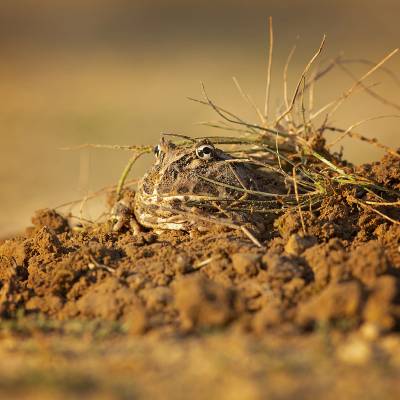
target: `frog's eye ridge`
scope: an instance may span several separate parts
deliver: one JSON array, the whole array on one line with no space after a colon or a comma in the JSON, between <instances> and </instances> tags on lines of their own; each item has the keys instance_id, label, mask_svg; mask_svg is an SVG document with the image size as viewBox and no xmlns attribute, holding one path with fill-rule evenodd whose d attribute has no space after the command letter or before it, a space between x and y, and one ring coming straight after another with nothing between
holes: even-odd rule
<instances>
[{"instance_id":1,"label":"frog's eye ridge","mask_svg":"<svg viewBox=\"0 0 400 400\"><path fill-rule=\"evenodd\" d=\"M208 144L203 144L205 145L200 145L200 146L196 148L196 154L198 158L206 160L211 158L213 156L214 150L215 150L213 146Z\"/></svg>"}]
</instances>

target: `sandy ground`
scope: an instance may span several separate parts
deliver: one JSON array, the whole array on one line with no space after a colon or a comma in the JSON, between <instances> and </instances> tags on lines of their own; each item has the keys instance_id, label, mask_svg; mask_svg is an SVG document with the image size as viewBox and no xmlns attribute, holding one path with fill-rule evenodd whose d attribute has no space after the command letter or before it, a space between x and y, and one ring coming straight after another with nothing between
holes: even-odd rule
<instances>
[{"instance_id":1,"label":"sandy ground","mask_svg":"<svg viewBox=\"0 0 400 400\"><path fill-rule=\"evenodd\" d=\"M27 225L34 210L59 204L79 198L100 188L115 183L128 157L125 153L100 150L64 152L60 148L88 143L111 144L156 144L161 132L175 132L193 135L205 135L221 133L195 125L198 121L215 120L215 116L207 110L186 100L188 96L201 97L199 81L203 81L216 101L250 120L257 119L233 85L232 76L237 77L243 87L262 109L264 103L266 70L266 20L268 15L274 16L275 40L271 104L274 113L281 104L283 97L282 75L287 56L294 43L298 46L288 73L289 92L293 91L301 72L319 44L323 33L327 34L326 49L320 61L325 62L343 52L346 58L378 60L398 45L399 30L396 18L400 9L398 1L366 1L361 9L357 3L339 0L326 5L310 0L288 5L281 1L264 2L254 1L250 7L239 2L212 4L207 2L197 8L179 1L169 2L168 8L158 2L147 3L118 1L52 2L42 0L38 3L26 0L23 8L14 2L4 1L0 8L2 61L0 71L0 237L20 232ZM359 93L337 113L336 123L345 128L365 118L386 114L398 114L398 110L382 106L365 94ZM315 107L322 106L341 95L353 82L344 72L338 70L316 88ZM359 127L364 134L379 137L382 142L395 147L400 145L396 118L369 122ZM395 102L398 97L399 84L384 72L379 72L367 81L368 85L378 83L373 88ZM383 154L361 144L345 141L345 156L356 163L377 159ZM350 64L352 70L358 77L367 71L368 65ZM400 58L394 58L386 66L394 71L400 69ZM133 172L139 178L145 168L145 163ZM99 208L92 205L89 213L95 214Z\"/></svg>"},{"instance_id":2,"label":"sandy ground","mask_svg":"<svg viewBox=\"0 0 400 400\"><path fill-rule=\"evenodd\" d=\"M336 350L329 335L319 334L310 337L296 338L269 336L257 338L234 332L215 332L196 337L173 339L139 338L107 333L107 329L91 329L81 330L79 324L71 325L63 335L37 333L30 337L2 334L0 353L2 358L0 393L6 398L25 399L70 399L74 398L103 399L162 398L227 399L307 399L311 397L365 399L396 399L399 395L398 385L400 360L399 353L400 343L398 337L388 337L379 344L360 338L351 339Z\"/></svg>"}]
</instances>

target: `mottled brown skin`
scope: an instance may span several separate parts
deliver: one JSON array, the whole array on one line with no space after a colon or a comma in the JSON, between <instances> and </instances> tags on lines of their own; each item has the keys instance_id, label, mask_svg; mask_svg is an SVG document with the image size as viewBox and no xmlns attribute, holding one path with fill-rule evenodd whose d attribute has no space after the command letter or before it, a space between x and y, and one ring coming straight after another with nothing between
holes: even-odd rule
<instances>
[{"instance_id":1,"label":"mottled brown skin","mask_svg":"<svg viewBox=\"0 0 400 400\"><path fill-rule=\"evenodd\" d=\"M209 140L194 141L188 145L176 145L163 137L160 143L156 148L156 161L152 167L139 182L134 202L134 212L137 222L142 226L159 230L169 229L182 230L200 229L207 224L207 219L228 221L232 223L259 226L262 222L262 217L247 210L239 211L229 211L229 207L235 206L240 209L243 200L255 199L258 197L244 193L244 189L253 190L262 190L263 178L258 170L242 162L229 162L235 158L227 153L214 147ZM207 179L215 181L210 183ZM230 185L230 188L222 185Z\"/></svg>"}]
</instances>

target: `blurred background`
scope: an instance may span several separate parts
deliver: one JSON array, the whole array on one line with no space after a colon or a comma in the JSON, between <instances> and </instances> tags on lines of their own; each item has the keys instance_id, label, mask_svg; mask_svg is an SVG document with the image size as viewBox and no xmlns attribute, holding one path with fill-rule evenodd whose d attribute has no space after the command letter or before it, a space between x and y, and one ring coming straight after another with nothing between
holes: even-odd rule
<instances>
[{"instance_id":1,"label":"blurred background","mask_svg":"<svg viewBox=\"0 0 400 400\"><path fill-rule=\"evenodd\" d=\"M321 60L328 60L342 52L346 58L378 61L400 44L400 2L396 0L335 0L331 1L301 0L236 1L128 0L1 0L0 5L0 238L19 232L30 222L30 217L35 209L54 206L79 198L102 187L116 183L129 155L122 151L100 150L62 151L62 147L86 143L109 144L155 144L162 131L196 135L210 134L209 129L195 124L200 121L216 119L207 108L187 100L188 96L201 97L199 81L204 81L210 95L221 105L249 119L256 119L241 98L232 82L232 76L237 77L243 87L262 108L266 82L267 19L270 14L273 18L275 35L271 105L276 111L282 102L282 73L287 56L293 44L298 45L289 70L288 83L291 94L304 67L320 43L323 34L327 33L327 42ZM335 125L345 128L364 118L384 114L399 114L398 110L384 106L364 93L356 93L335 115ZM393 147L400 146L399 120L393 118L366 123L357 130ZM340 71L333 71L316 89L316 108L339 96L352 85L352 79ZM383 154L373 147L347 139L344 143L346 157L356 163L377 160ZM380 83L373 89L394 102L400 103L398 82L379 70L366 83ZM386 64L393 72L400 71L400 56L396 55ZM351 69L359 77L370 68L364 64L351 64ZM133 175L140 176L151 161L147 159L137 165Z\"/></svg>"}]
</instances>

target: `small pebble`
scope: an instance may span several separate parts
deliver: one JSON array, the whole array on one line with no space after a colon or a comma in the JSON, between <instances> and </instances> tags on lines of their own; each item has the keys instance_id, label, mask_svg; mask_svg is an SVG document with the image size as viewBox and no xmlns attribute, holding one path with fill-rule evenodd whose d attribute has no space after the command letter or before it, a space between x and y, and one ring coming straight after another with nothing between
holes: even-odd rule
<instances>
[{"instance_id":1,"label":"small pebble","mask_svg":"<svg viewBox=\"0 0 400 400\"><path fill-rule=\"evenodd\" d=\"M354 365L364 365L371 359L372 353L370 345L366 341L356 338L350 340L346 343L342 345L338 348L336 353L338 358L343 362L347 364Z\"/></svg>"},{"instance_id":2,"label":"small pebble","mask_svg":"<svg viewBox=\"0 0 400 400\"><path fill-rule=\"evenodd\" d=\"M233 267L238 274L252 276L257 274L258 270L258 265L261 257L257 254L253 253L236 253L231 256Z\"/></svg>"},{"instance_id":3,"label":"small pebble","mask_svg":"<svg viewBox=\"0 0 400 400\"><path fill-rule=\"evenodd\" d=\"M368 323L365 323L361 326L360 331L361 335L367 340L371 341L375 341L379 337L381 332L379 328L376 324L370 323L366 322Z\"/></svg>"},{"instance_id":4,"label":"small pebble","mask_svg":"<svg viewBox=\"0 0 400 400\"><path fill-rule=\"evenodd\" d=\"M289 238L285 246L285 252L292 255L297 256L301 255L307 248L311 247L317 243L317 239L315 237L311 236L302 236L298 234L292 234Z\"/></svg>"},{"instance_id":5,"label":"small pebble","mask_svg":"<svg viewBox=\"0 0 400 400\"><path fill-rule=\"evenodd\" d=\"M174 265L176 271L181 274L185 274L190 272L192 271L192 267L190 257L185 253L181 253L177 255Z\"/></svg>"}]
</instances>

